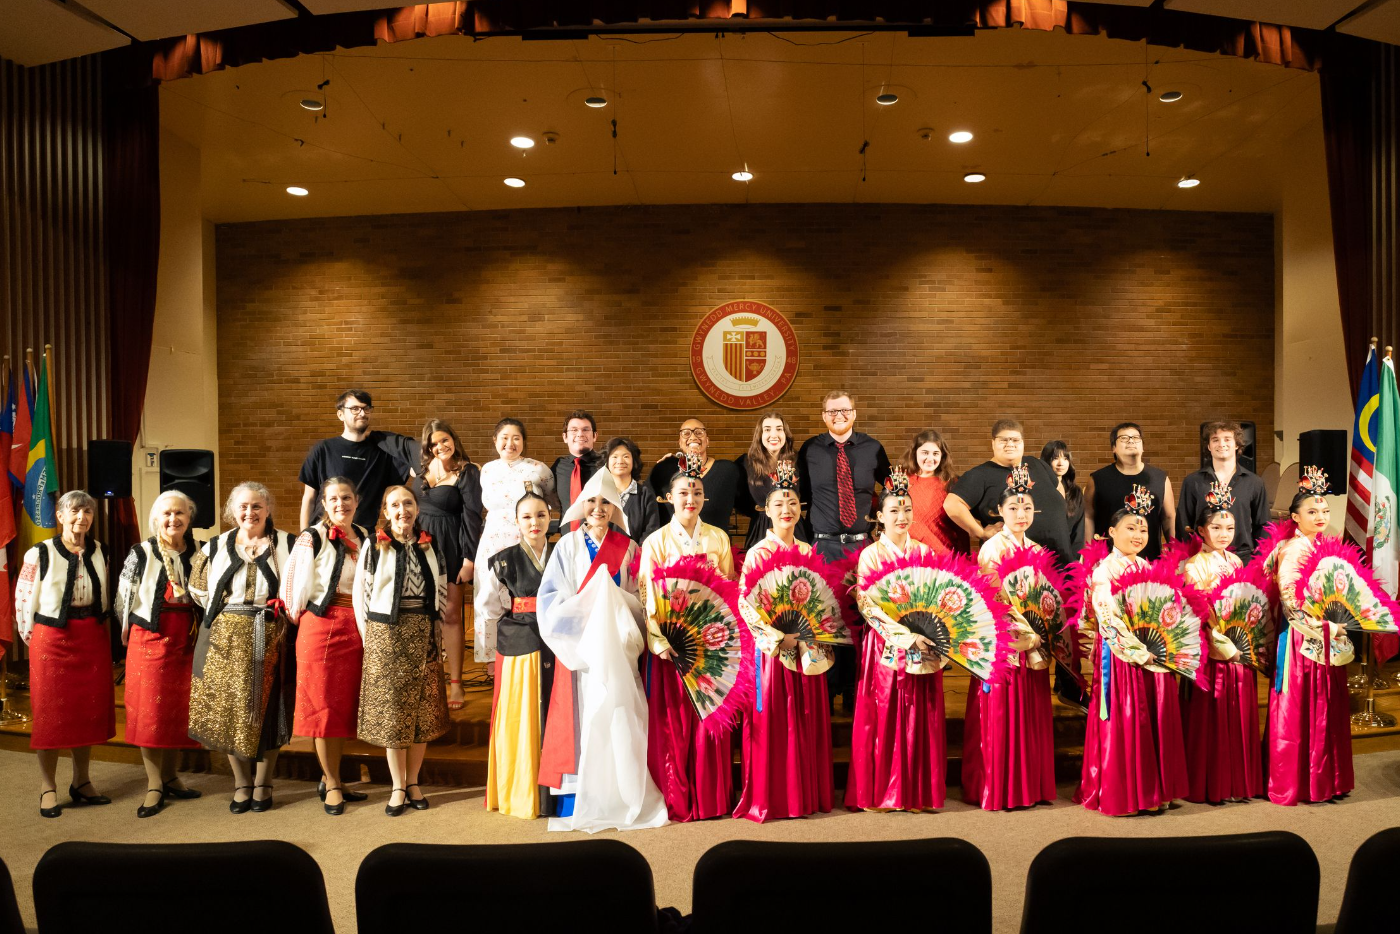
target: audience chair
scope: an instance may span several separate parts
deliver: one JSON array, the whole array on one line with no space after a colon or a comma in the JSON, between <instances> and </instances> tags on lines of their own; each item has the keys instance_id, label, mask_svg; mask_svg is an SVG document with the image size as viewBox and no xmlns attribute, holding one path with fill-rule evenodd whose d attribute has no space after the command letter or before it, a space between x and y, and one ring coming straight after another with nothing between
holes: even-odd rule
<instances>
[{"instance_id":1,"label":"audience chair","mask_svg":"<svg viewBox=\"0 0 1400 934\"><path fill-rule=\"evenodd\" d=\"M1271 934L1315 934L1320 874L1317 858L1305 840L1287 831L1235 835L1125 838L1071 837L1052 842L1033 859L1027 876L1021 934L1060 934L1071 929L1078 934L1124 934L1236 934L1247 931L1267 931Z\"/></svg>"},{"instance_id":2,"label":"audience chair","mask_svg":"<svg viewBox=\"0 0 1400 934\"><path fill-rule=\"evenodd\" d=\"M397 931L409 923L418 931L453 931L464 927L479 931L605 931L609 934L654 934L658 925L652 874L646 859L632 847L612 839L594 839L551 843L480 845L388 844L371 851L360 864L354 889L359 932L368 934ZM443 895L468 889L472 892L470 910L464 914L460 901Z\"/></svg>"},{"instance_id":3,"label":"audience chair","mask_svg":"<svg viewBox=\"0 0 1400 934\"><path fill-rule=\"evenodd\" d=\"M11 876L4 862L0 859L0 934L25 934L25 929L22 923L18 907L17 899Z\"/></svg>"},{"instance_id":4,"label":"audience chair","mask_svg":"<svg viewBox=\"0 0 1400 934\"><path fill-rule=\"evenodd\" d=\"M1400 867L1400 826L1378 832L1363 843L1355 853L1351 862L1335 934L1391 934L1400 928L1400 915L1396 909L1393 886L1396 869Z\"/></svg>"},{"instance_id":5,"label":"audience chair","mask_svg":"<svg viewBox=\"0 0 1400 934\"><path fill-rule=\"evenodd\" d=\"M970 934L990 934L992 929L991 876L988 861L976 846L958 838L871 842L795 843L728 841L712 847L701 857L693 873L692 934L735 934L792 930L795 918L806 918L804 925L832 931L900 930L913 931L939 930Z\"/></svg>"},{"instance_id":6,"label":"audience chair","mask_svg":"<svg viewBox=\"0 0 1400 934\"><path fill-rule=\"evenodd\" d=\"M105 929L141 930L143 934L247 934L251 929L294 931L298 934L334 934L323 877L317 862L301 848L279 839L241 842L170 844L140 844L65 842L48 849L35 868L33 887L38 927L45 934L88 934Z\"/></svg>"}]
</instances>

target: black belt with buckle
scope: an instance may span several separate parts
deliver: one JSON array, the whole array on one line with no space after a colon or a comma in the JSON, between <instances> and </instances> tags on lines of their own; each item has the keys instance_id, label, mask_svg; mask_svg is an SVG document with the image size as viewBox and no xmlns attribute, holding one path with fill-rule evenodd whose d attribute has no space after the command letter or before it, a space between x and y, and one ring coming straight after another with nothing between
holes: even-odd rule
<instances>
[{"instance_id":1,"label":"black belt with buckle","mask_svg":"<svg viewBox=\"0 0 1400 934\"><path fill-rule=\"evenodd\" d=\"M868 533L843 533L837 534L819 533L815 533L814 536L816 540L835 540L841 543L849 543L863 541L868 538Z\"/></svg>"}]
</instances>

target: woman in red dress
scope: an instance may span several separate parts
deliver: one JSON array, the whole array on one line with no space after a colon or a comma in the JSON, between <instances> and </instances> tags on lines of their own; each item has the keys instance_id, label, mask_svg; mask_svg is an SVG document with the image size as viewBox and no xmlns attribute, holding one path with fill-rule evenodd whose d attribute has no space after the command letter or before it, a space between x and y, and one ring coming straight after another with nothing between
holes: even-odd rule
<instances>
[{"instance_id":1,"label":"woman in red dress","mask_svg":"<svg viewBox=\"0 0 1400 934\"><path fill-rule=\"evenodd\" d=\"M167 797L190 799L200 797L200 792L186 787L175 773L179 750L201 748L188 736L190 683L197 612L187 590L191 564L198 547L189 532L196 504L183 493L173 490L162 493L153 504L148 519L150 538L133 546L123 566L117 588L115 611L127 650L124 697L126 742L140 748L147 776L147 793L136 814L142 819L162 811Z\"/></svg>"},{"instance_id":2,"label":"woman in red dress","mask_svg":"<svg viewBox=\"0 0 1400 934\"><path fill-rule=\"evenodd\" d=\"M945 513L943 504L948 491L959 477L952 469L947 444L937 430L929 429L918 434L902 456L902 464L909 477L909 494L913 502L914 518L908 532L915 540L925 544L936 553L956 552L966 554L970 549L968 534L955 524Z\"/></svg>"},{"instance_id":3,"label":"woman in red dress","mask_svg":"<svg viewBox=\"0 0 1400 934\"><path fill-rule=\"evenodd\" d=\"M60 749L71 750L74 771L68 792L73 806L110 804L110 797L97 793L89 778L90 746L107 742L115 733L115 713L110 638L106 624L110 609L105 548L88 536L97 503L85 492L77 489L61 496L55 510L61 533L30 548L25 554L15 593L15 618L20 636L30 648L30 693L33 717L30 747L36 750L41 772L40 814L44 817L57 817L61 814L56 785L56 770Z\"/></svg>"}]
</instances>

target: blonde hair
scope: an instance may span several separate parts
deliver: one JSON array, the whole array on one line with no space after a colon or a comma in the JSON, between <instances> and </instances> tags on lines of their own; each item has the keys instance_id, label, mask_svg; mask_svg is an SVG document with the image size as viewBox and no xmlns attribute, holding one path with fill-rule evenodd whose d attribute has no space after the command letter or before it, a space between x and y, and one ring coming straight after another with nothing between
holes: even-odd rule
<instances>
[{"instance_id":1,"label":"blonde hair","mask_svg":"<svg viewBox=\"0 0 1400 934\"><path fill-rule=\"evenodd\" d=\"M237 519L233 512L233 507L235 500L241 492L249 492L263 499L267 508L266 525L274 527L273 520L274 499L269 489L262 483L250 480L245 480L236 485L231 491L224 505L223 518L228 525L235 526L239 525Z\"/></svg>"},{"instance_id":2,"label":"blonde hair","mask_svg":"<svg viewBox=\"0 0 1400 934\"><path fill-rule=\"evenodd\" d=\"M183 500L191 527L197 511L196 505L192 498L181 491L172 489L164 491L157 496L152 505L148 515L148 530L152 536L160 539L161 503L167 499L176 498ZM189 534L188 528L185 534Z\"/></svg>"}]
</instances>

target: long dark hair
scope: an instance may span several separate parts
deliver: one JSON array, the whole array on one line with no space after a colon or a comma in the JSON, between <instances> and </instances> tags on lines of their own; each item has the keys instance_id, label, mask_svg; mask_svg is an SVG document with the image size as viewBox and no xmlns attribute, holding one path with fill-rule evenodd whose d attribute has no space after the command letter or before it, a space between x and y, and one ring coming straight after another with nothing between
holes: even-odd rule
<instances>
[{"instance_id":1,"label":"long dark hair","mask_svg":"<svg viewBox=\"0 0 1400 934\"><path fill-rule=\"evenodd\" d=\"M958 480L958 474L952 470L948 447L941 433L934 429L928 429L916 435L902 456L900 461L909 475L914 478L920 474L920 468L917 461L917 450L926 444L933 443L937 445L941 453L940 463L934 475L944 481L945 485L951 486Z\"/></svg>"},{"instance_id":2,"label":"long dark hair","mask_svg":"<svg viewBox=\"0 0 1400 934\"><path fill-rule=\"evenodd\" d=\"M432 452L432 435L437 432L446 433L452 440L454 447L454 469L459 469L464 466L471 463L470 458L463 449L459 438L451 426L445 421L438 419L429 419L422 428L420 445L421 461L419 474L426 479L428 469L435 456Z\"/></svg>"},{"instance_id":3,"label":"long dark hair","mask_svg":"<svg viewBox=\"0 0 1400 934\"><path fill-rule=\"evenodd\" d=\"M757 484L775 473L778 463L783 461L796 462L795 447L792 433L784 416L776 410L770 410L763 413L756 422L750 446L747 453L746 464L749 480ZM771 455L762 442L762 434L763 422L769 419L775 419L780 421L785 438L784 445L776 455Z\"/></svg>"},{"instance_id":4,"label":"long dark hair","mask_svg":"<svg viewBox=\"0 0 1400 934\"><path fill-rule=\"evenodd\" d=\"M1064 496L1068 515L1074 515L1084 508L1082 488L1075 482L1076 473L1072 455L1067 443L1062 440L1053 440L1046 443L1042 449L1040 457L1043 462L1050 466L1053 474L1053 459L1062 454L1069 462L1069 467L1062 479L1065 490Z\"/></svg>"}]
</instances>

